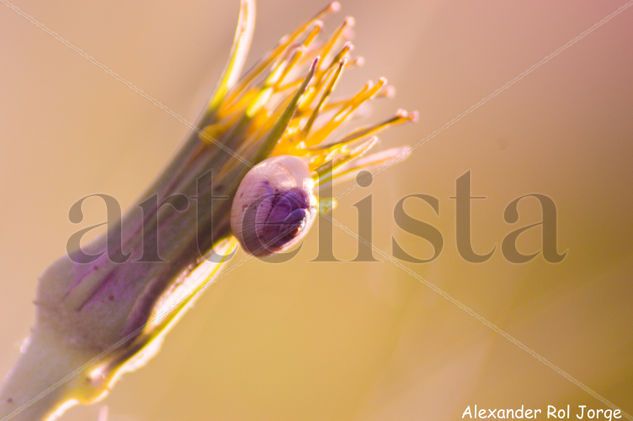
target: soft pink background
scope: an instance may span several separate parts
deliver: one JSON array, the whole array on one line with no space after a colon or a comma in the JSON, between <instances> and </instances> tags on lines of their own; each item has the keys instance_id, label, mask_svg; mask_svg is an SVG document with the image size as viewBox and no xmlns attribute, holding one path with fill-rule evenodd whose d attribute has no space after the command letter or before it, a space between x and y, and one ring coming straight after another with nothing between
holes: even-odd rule
<instances>
[{"instance_id":1,"label":"soft pink background","mask_svg":"<svg viewBox=\"0 0 633 421\"><path fill-rule=\"evenodd\" d=\"M411 205L410 212L441 229L446 243L441 257L432 264L406 265L628 412L633 414L633 305L633 234L631 189L633 146L633 11L632 7L420 146L409 161L377 177L373 185L375 246L390 253L392 236L412 253L429 253L428 244L397 229L392 216L396 200L409 193L428 193L440 198L440 217L427 207ZM601 403L389 262L371 263L312 263L318 238L314 230L297 259L282 266L252 261L226 273L170 335L161 353L146 368L123 379L104 403L70 411L65 420L94 420L105 405L112 420L455 420L468 404L503 407ZM0 372L7 372L33 319L32 300L38 274L63 251L67 237L79 228L66 218L70 204L85 195L105 191L129 206L168 160L186 134L187 128L42 30L0 4L0 94L0 198L0 266L3 276L0 304ZM420 110L420 124L396 129L383 136L386 144L415 144L622 5L624 1L349 1L327 28L349 13L357 18L356 51L367 58L367 65L346 75L345 91L383 74L399 89L397 99L377 104L372 118L379 118L399 107ZM15 0L14 4L124 78L190 120L194 120L211 91L227 57L237 10L237 0L50 2ZM473 241L478 252L488 251L514 228L503 222L503 209L511 199L535 191L553 196L559 210L559 245L569 253L565 261L553 266L540 257L522 266L505 262L499 251L486 264L466 264L457 254L454 237L454 180L470 169L473 193L489 199L473 203ZM266 51L279 37L322 6L322 1L261 0L251 61ZM370 192L359 188L343 200L333 216L355 230L355 203ZM355 256L356 241L338 229L335 233L336 256L348 262ZM521 209L521 226L539 220L538 206L526 202ZM97 202L89 209L86 224L102 222L106 214ZM539 248L536 233L525 236L524 250Z\"/></svg>"}]
</instances>

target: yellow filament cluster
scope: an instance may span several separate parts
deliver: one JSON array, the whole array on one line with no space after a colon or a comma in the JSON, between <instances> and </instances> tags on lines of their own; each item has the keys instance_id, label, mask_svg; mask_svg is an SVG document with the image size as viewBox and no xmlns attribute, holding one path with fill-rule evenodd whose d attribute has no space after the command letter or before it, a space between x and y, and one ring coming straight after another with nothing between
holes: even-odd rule
<instances>
[{"instance_id":1,"label":"yellow filament cluster","mask_svg":"<svg viewBox=\"0 0 633 421\"><path fill-rule=\"evenodd\" d=\"M224 92L221 98L215 97L211 107L216 117L214 123L204 128L202 138L222 139L228 133L241 139L235 147L238 154L253 148L263 152L257 157L287 154L305 157L319 182L324 182L369 166L386 165L399 160L407 154L405 148L392 148L361 160L377 143L376 134L385 129L417 118L417 114L400 110L393 116L384 121L354 130L338 139L329 139L338 128L353 117L362 105L374 99L393 96L393 89L383 77L376 82L369 81L354 95L345 99L332 99L336 87L346 69L362 64L362 57L352 57L353 46L349 40L351 29L355 23L352 17L345 18L326 41L319 42L318 38L323 29L322 19L341 8L338 2L333 2L281 40L278 45L249 71L231 85L220 85ZM243 54L244 37L250 37L251 31L239 26L232 54ZM252 0L242 0L240 23L248 21ZM243 58L232 57L229 63L244 62ZM223 80L236 79L226 75Z\"/></svg>"}]
</instances>

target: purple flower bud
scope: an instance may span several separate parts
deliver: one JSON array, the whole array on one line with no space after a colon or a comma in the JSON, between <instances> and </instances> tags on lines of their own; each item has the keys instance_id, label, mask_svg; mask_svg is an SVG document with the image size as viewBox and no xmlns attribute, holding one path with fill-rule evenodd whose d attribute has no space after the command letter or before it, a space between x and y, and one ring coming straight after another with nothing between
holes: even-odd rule
<instances>
[{"instance_id":1,"label":"purple flower bud","mask_svg":"<svg viewBox=\"0 0 633 421\"><path fill-rule=\"evenodd\" d=\"M263 161L248 172L242 181L236 193L231 212L231 227L234 234L247 251L256 256L264 256L285 250L297 243L312 224L316 211L316 200L313 193L314 183L307 163L300 158L289 156L280 156Z\"/></svg>"}]
</instances>

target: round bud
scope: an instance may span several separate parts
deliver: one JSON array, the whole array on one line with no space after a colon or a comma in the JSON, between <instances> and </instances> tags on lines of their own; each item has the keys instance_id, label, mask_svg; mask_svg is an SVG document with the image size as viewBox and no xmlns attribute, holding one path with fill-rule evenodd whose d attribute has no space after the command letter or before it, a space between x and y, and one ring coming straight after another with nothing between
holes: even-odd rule
<instances>
[{"instance_id":1,"label":"round bud","mask_svg":"<svg viewBox=\"0 0 633 421\"><path fill-rule=\"evenodd\" d=\"M296 244L309 229L315 219L317 203L314 193L314 181L306 161L294 156L278 156L263 161L249 170L240 183L232 204L230 220L232 231L246 251L256 256L264 256L285 250Z\"/></svg>"}]
</instances>

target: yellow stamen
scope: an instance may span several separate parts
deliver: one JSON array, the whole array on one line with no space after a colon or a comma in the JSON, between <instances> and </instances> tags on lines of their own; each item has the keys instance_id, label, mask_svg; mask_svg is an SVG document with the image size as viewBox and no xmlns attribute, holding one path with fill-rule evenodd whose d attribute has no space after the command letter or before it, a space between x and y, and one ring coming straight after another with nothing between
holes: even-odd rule
<instances>
[{"instance_id":1,"label":"yellow stamen","mask_svg":"<svg viewBox=\"0 0 633 421\"><path fill-rule=\"evenodd\" d=\"M330 134L353 114L356 109L365 102L371 99L384 87L387 82L385 78L381 78L375 85L371 82L365 85L361 91L352 98L348 103L344 104L334 116L333 118L320 128L306 140L306 145L311 146L320 143Z\"/></svg>"},{"instance_id":2,"label":"yellow stamen","mask_svg":"<svg viewBox=\"0 0 633 421\"><path fill-rule=\"evenodd\" d=\"M229 98L229 102L235 101L238 96L267 68L276 60L304 33L325 16L340 9L340 4L335 1L327 6L289 35L281 39L277 47L270 53L251 70L245 74L240 82L235 87Z\"/></svg>"},{"instance_id":3,"label":"yellow stamen","mask_svg":"<svg viewBox=\"0 0 633 421\"><path fill-rule=\"evenodd\" d=\"M321 94L323 90L327 89L328 83L331 79L331 77L335 77L338 72L339 62L343 60L348 61L349 59L348 54L350 50L349 46L343 47L336 57L335 57L337 61L331 63L325 70L321 69L322 70L317 69L314 85L309 90L299 111L299 114L302 118L307 113L312 114L313 111L312 106L313 101Z\"/></svg>"},{"instance_id":4,"label":"yellow stamen","mask_svg":"<svg viewBox=\"0 0 633 421\"><path fill-rule=\"evenodd\" d=\"M341 139L332 143L315 146L315 149L328 149L336 146L353 142L376 134L390 127L408 122L416 122L418 117L418 112L408 112L404 110L398 110L395 115L382 122L363 128L358 129Z\"/></svg>"},{"instance_id":5,"label":"yellow stamen","mask_svg":"<svg viewBox=\"0 0 633 421\"><path fill-rule=\"evenodd\" d=\"M348 16L339 27L321 49L321 55L323 59L322 66L325 65L325 61L328 59L329 55L333 50L337 44L344 36L349 29L354 26L355 22L354 18ZM337 60L333 59L332 62L333 63L337 62Z\"/></svg>"},{"instance_id":6,"label":"yellow stamen","mask_svg":"<svg viewBox=\"0 0 633 421\"><path fill-rule=\"evenodd\" d=\"M339 166L332 176L317 180L321 184L336 182L341 183L349 181L355 177L360 171L373 169L382 167L386 167L394 165L407 159L411 152L411 150L408 146L389 149L369 155L365 157L350 161L345 164Z\"/></svg>"},{"instance_id":7,"label":"yellow stamen","mask_svg":"<svg viewBox=\"0 0 633 421\"><path fill-rule=\"evenodd\" d=\"M270 154L279 140L282 136L293 116L299 103L309 84L312 80L319 62L318 58L313 61L313 62L305 79L303 84L296 93L282 115L278 120L266 139L263 143L258 155L257 162Z\"/></svg>"},{"instance_id":8,"label":"yellow stamen","mask_svg":"<svg viewBox=\"0 0 633 421\"><path fill-rule=\"evenodd\" d=\"M303 137L307 137L307 136L315 122L321 110L332 93L341 77L343 69L347 60L345 57L341 59L338 66L330 78L326 88L322 94L320 99L317 105L314 109L308 121L304 127L303 132Z\"/></svg>"},{"instance_id":9,"label":"yellow stamen","mask_svg":"<svg viewBox=\"0 0 633 421\"><path fill-rule=\"evenodd\" d=\"M277 81L274 86L275 90L278 90L280 86L288 75L296 66L304 56L309 47L314 41L317 37L322 29L322 22L317 21L300 46L294 49L282 73Z\"/></svg>"},{"instance_id":10,"label":"yellow stamen","mask_svg":"<svg viewBox=\"0 0 633 421\"><path fill-rule=\"evenodd\" d=\"M317 167L315 171L319 175L318 179L319 183L324 183L336 178L340 168L352 161L363 156L378 143L378 137L373 137L360 142L359 144L350 151L337 150L336 152L332 151L326 159L326 161ZM311 164L313 165L317 163L316 162Z\"/></svg>"},{"instance_id":11,"label":"yellow stamen","mask_svg":"<svg viewBox=\"0 0 633 421\"><path fill-rule=\"evenodd\" d=\"M322 80L329 69L337 65L340 60L344 57L348 55L351 50L353 49L353 45L350 43L346 43L337 54L333 59L328 67L324 69L317 69L316 75L318 80ZM278 87L276 91L281 92L290 89L294 89L302 83L302 78L297 78L286 84ZM346 68L349 68L351 62L358 62L358 58L354 59L349 59L346 64ZM322 55L319 57L323 57Z\"/></svg>"}]
</instances>

